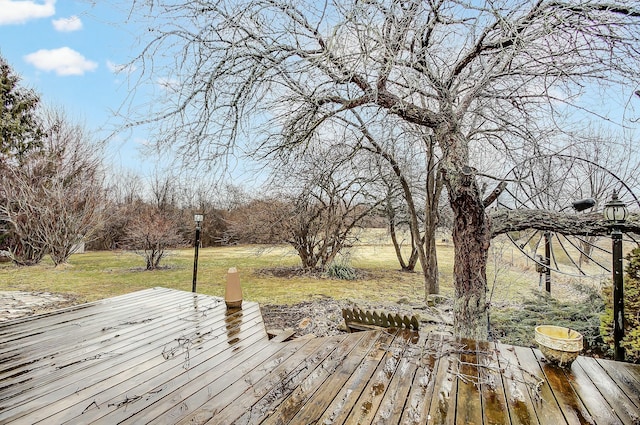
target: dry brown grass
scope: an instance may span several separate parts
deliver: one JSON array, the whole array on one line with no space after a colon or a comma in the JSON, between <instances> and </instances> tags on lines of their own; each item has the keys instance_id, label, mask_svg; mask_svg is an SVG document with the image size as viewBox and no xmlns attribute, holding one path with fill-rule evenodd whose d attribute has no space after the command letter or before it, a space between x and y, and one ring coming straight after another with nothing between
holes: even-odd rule
<instances>
[{"instance_id":1,"label":"dry brown grass","mask_svg":"<svg viewBox=\"0 0 640 425\"><path fill-rule=\"evenodd\" d=\"M260 272L264 269L296 266L299 262L293 250L286 246L241 246L201 249L199 255L198 292L223 297L227 269L235 266L240 272L245 299L270 304L290 304L326 296L351 300L421 302L424 298L424 286L419 273L401 273L392 247L387 243L383 232L375 231L361 235L361 243L347 251L342 259L360 271L360 277L352 281L330 279L324 276L306 274L287 277L270 275ZM129 252L91 252L73 255L67 267L56 269L48 262L32 267L18 267L6 263L0 264L0 290L45 291L76 294L83 301L90 301L152 287L160 286L190 291L192 282L193 249L174 250L163 262L165 268L154 271L142 271L143 259ZM488 275L491 300L496 306L517 303L538 288L538 275L533 264L527 265L518 252L505 243L494 243L489 260ZM438 256L442 296L453 297L453 244L443 241L438 244ZM571 288L571 279L554 275L552 294L561 296Z\"/></svg>"}]
</instances>

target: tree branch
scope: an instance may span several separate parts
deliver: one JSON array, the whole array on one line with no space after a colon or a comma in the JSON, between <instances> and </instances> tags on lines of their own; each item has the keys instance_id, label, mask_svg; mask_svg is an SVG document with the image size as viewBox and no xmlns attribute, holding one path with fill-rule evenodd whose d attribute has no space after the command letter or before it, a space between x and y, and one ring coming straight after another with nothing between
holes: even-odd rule
<instances>
[{"instance_id":1,"label":"tree branch","mask_svg":"<svg viewBox=\"0 0 640 425\"><path fill-rule=\"evenodd\" d=\"M600 213L580 214L570 214L544 210L494 210L489 213L491 220L491 232L493 237L509 232L533 229L544 231L551 231L567 235L580 235L605 236L610 234L611 227ZM640 214L632 214L621 229L623 232L640 234Z\"/></svg>"}]
</instances>

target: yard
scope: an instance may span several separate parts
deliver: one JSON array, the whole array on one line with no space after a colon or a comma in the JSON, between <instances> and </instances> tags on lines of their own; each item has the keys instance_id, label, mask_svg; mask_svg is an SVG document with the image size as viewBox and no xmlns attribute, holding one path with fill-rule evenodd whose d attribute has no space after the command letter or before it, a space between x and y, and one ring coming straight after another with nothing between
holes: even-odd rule
<instances>
[{"instance_id":1,"label":"yard","mask_svg":"<svg viewBox=\"0 0 640 425\"><path fill-rule=\"evenodd\" d=\"M245 299L263 304L292 304L323 296L339 299L420 303L424 298L423 282L419 273L404 273L400 271L391 245L384 243L381 238L370 237L348 251L349 264L358 270L358 279L351 281L330 279L325 276L296 273L294 269L299 263L294 251L286 246L236 246L199 249L197 291L205 294L223 296L227 269L234 266L239 270ZM193 273L194 249L172 250L161 264L161 270L145 271L143 258L131 252L117 251L90 252L73 255L67 265L55 268L47 261L33 267L17 267L9 263L0 263L0 290L45 291L76 295L79 301L92 301L157 286L191 291ZM539 288L539 277L532 262L527 263L517 249L499 242L493 245L487 275L493 304L500 306L517 304ZM441 294L446 297L452 296L453 244L443 240L438 246ZM552 294L561 299L570 299L575 293L573 285L579 279L553 275Z\"/></svg>"}]
</instances>

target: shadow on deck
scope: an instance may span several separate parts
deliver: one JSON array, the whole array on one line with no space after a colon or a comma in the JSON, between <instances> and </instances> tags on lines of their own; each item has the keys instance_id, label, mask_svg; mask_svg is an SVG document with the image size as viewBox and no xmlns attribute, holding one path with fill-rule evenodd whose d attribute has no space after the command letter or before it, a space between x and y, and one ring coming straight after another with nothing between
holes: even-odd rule
<instances>
[{"instance_id":1,"label":"shadow on deck","mask_svg":"<svg viewBox=\"0 0 640 425\"><path fill-rule=\"evenodd\" d=\"M426 335L408 331L372 331L279 343L268 340L258 304L245 302L240 310L228 311L222 299L174 290L156 288L0 324L0 423L113 423L310 424L380 423L385 424L565 424L584 423L607 424L640 424L640 366L580 356L567 370L548 364L536 349L450 339L434 333Z\"/></svg>"}]
</instances>

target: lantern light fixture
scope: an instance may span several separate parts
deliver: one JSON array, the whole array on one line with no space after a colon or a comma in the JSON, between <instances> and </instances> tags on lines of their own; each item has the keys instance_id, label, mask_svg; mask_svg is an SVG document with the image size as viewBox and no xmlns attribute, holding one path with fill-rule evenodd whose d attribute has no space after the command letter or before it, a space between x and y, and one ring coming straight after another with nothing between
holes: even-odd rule
<instances>
[{"instance_id":1,"label":"lantern light fixture","mask_svg":"<svg viewBox=\"0 0 640 425\"><path fill-rule=\"evenodd\" d=\"M603 212L605 219L611 224L616 225L623 224L628 217L629 213L625 203L618 198L618 193L614 191L611 199L605 204Z\"/></svg>"}]
</instances>

